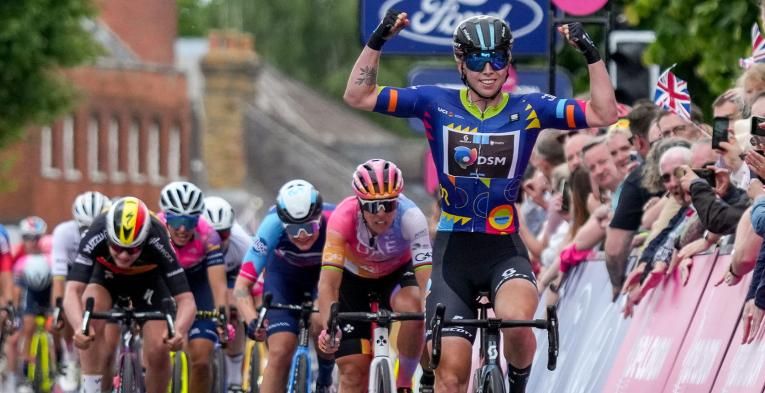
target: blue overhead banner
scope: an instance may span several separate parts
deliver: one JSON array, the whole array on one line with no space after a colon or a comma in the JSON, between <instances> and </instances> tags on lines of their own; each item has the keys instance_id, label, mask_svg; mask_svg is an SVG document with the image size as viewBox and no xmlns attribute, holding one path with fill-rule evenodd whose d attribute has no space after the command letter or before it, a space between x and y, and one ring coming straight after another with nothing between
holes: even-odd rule
<instances>
[{"instance_id":1,"label":"blue overhead banner","mask_svg":"<svg viewBox=\"0 0 765 393\"><path fill-rule=\"evenodd\" d=\"M514 39L512 52L514 56L538 56L547 55L549 47L548 40L549 33L548 20L549 0L361 0L360 23L362 42L366 42L389 8L407 13L411 23L408 27L401 31L397 37L385 44L385 52L396 54L441 54L446 55L452 53L452 35L459 22L471 16L486 14L502 18L509 23Z\"/></svg>"},{"instance_id":2,"label":"blue overhead banner","mask_svg":"<svg viewBox=\"0 0 765 393\"><path fill-rule=\"evenodd\" d=\"M464 87L459 75L455 66L417 66L408 73L409 86L428 85L436 85L449 88L460 89ZM537 92L548 93L549 77L547 68L519 68L514 75L514 81L507 80L512 85L511 94L523 94ZM573 97L573 88L569 74L562 68L556 66L556 91L558 96L569 98ZM423 133L424 129L420 119L410 118L409 123L411 128L419 133Z\"/></svg>"}]
</instances>

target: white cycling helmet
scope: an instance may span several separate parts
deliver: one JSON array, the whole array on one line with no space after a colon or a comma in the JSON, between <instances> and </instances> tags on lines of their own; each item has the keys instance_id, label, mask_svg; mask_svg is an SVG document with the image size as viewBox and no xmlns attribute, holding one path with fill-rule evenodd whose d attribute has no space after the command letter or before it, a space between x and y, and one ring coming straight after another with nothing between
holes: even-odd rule
<instances>
[{"instance_id":1,"label":"white cycling helmet","mask_svg":"<svg viewBox=\"0 0 765 393\"><path fill-rule=\"evenodd\" d=\"M47 225L45 221L41 218L37 216L30 216L21 220L19 224L19 228L22 236L41 236L45 234L47 229Z\"/></svg>"},{"instance_id":2,"label":"white cycling helmet","mask_svg":"<svg viewBox=\"0 0 765 393\"><path fill-rule=\"evenodd\" d=\"M80 227L89 227L94 219L94 218L108 210L111 205L110 199L100 192L94 191L88 191L77 196L73 204L72 209L73 217Z\"/></svg>"},{"instance_id":3,"label":"white cycling helmet","mask_svg":"<svg viewBox=\"0 0 765 393\"><path fill-rule=\"evenodd\" d=\"M218 231L229 229L234 225L234 212L232 206L223 198L215 196L211 196L204 198L205 213L205 217L214 229Z\"/></svg>"},{"instance_id":4,"label":"white cycling helmet","mask_svg":"<svg viewBox=\"0 0 765 393\"><path fill-rule=\"evenodd\" d=\"M46 289L50 284L52 279L51 274L51 267L44 255L37 254L35 255L27 255L23 270L23 277L26 285L30 290L39 291Z\"/></svg>"},{"instance_id":5,"label":"white cycling helmet","mask_svg":"<svg viewBox=\"0 0 765 393\"><path fill-rule=\"evenodd\" d=\"M164 212L179 215L186 215L197 216L202 214L204 210L204 196L201 190L197 186L192 183L184 181L176 181L168 184L162 189L160 197L160 207Z\"/></svg>"},{"instance_id":6,"label":"white cycling helmet","mask_svg":"<svg viewBox=\"0 0 765 393\"><path fill-rule=\"evenodd\" d=\"M318 191L308 181L297 179L288 182L282 186L278 194L276 206L278 216L283 223L288 224L295 224L304 223L315 219L321 215L322 211L322 198Z\"/></svg>"}]
</instances>

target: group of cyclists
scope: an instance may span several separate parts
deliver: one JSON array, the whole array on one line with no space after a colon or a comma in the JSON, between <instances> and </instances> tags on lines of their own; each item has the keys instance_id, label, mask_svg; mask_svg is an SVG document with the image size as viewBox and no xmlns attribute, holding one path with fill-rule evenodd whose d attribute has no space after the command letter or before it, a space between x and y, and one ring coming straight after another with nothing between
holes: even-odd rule
<instances>
[{"instance_id":1,"label":"group of cyclists","mask_svg":"<svg viewBox=\"0 0 765 393\"><path fill-rule=\"evenodd\" d=\"M285 392L291 356L297 345L298 317L286 311L270 310L265 321L258 321L258 281L278 304L300 304L308 293L319 307L310 324L319 360L315 392L334 391L333 371L337 363L340 392L365 392L371 356L369 323L342 323L336 332L326 331L331 304L338 303L340 311L370 311L369 292L375 292L382 308L404 312L424 312L428 321L438 303L445 304L447 318L475 318L474 298L486 290L498 318L532 320L538 301L534 272L518 232L519 221L515 201L536 138L543 128L571 129L611 125L616 121L616 104L613 89L598 51L579 23L560 26L559 32L586 57L591 85L590 101L563 99L544 94L512 95L501 91L511 63L512 32L504 20L491 16L473 16L461 22L454 33L454 57L465 88L459 91L432 86L404 88L378 86L376 78L382 46L409 24L406 13L389 10L361 53L348 80L344 101L354 108L402 117L422 118L438 173L441 214L432 247L426 216L404 193L404 175L393 162L376 158L359 165L349 178L351 195L336 205L325 203L319 191L308 181L296 179L285 183L252 239L235 221L233 208L222 198L204 196L200 188L187 181L172 182L162 189L156 215L143 200L128 196L111 201L97 192L86 192L75 199L72 220L59 225L52 234L53 257L47 257L44 222L35 216L22 221L23 255L28 255L16 282L26 293L22 312L31 315L51 307L50 298L62 297L66 325L61 331L77 349L82 393L109 391L120 330L115 324L93 320L87 332L81 330L85 299L94 298L96 312L127 302L135 311L160 311L165 298L175 300L175 335L169 336L164 321L148 321L142 324L142 352L147 392L165 392L170 378L170 351L185 350L190 360L190 392L211 391L211 361L215 343L233 327L236 332L226 348L229 392L241 391L243 336L266 341L269 355L260 388L261 392ZM442 356L435 375L425 367L420 382L420 392L464 392L467 388L475 329L463 326L443 328ZM405 321L399 328L396 383L399 392L412 392L413 378L429 338L423 321ZM524 392L536 346L531 328L504 329L504 347L510 392ZM224 328L212 320L196 319L197 311L223 310ZM11 260L2 259L3 273L15 264ZM31 322L24 318L22 332L25 338ZM52 277L46 290L39 276ZM4 293L15 286L3 280L3 289ZM44 255L43 264L30 255Z\"/></svg>"}]
</instances>

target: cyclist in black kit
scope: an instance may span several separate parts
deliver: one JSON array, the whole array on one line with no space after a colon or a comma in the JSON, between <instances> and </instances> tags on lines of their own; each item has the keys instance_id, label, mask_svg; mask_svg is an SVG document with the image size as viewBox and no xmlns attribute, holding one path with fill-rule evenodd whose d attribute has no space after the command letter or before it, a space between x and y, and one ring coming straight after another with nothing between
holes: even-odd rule
<instances>
[{"instance_id":1,"label":"cyclist in black kit","mask_svg":"<svg viewBox=\"0 0 765 393\"><path fill-rule=\"evenodd\" d=\"M145 376L147 392L165 392L170 376L169 351L181 349L197 310L185 276L174 253L165 227L149 210L142 201L134 197L125 197L114 203L107 213L97 217L80 243L77 256L68 274L64 300L64 307L68 321L76 330L74 337L75 345L81 350L80 355L82 366L81 386L84 393L101 392L102 383L107 389L110 384L109 358L113 358L117 342L116 337L106 332L103 321L92 321L88 334L84 336L81 331L84 299L92 296L95 300L95 311L108 311L117 299L128 300L136 311L160 311L163 299L173 297L177 306L175 337L167 338L166 324L162 321L148 321L143 324L143 361L146 368Z\"/></svg>"}]
</instances>

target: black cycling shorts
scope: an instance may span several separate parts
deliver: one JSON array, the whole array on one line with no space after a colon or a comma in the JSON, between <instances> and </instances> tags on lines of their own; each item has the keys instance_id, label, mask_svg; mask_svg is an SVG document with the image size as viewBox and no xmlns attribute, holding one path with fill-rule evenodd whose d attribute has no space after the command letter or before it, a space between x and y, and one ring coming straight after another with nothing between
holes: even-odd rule
<instances>
[{"instance_id":1,"label":"black cycling shorts","mask_svg":"<svg viewBox=\"0 0 765 393\"><path fill-rule=\"evenodd\" d=\"M476 318L476 300L480 292L489 292L489 300L493 302L495 295L503 284L512 279L525 279L536 286L536 281L526 249L519 235L494 235L482 233L454 232L438 232L434 241L433 267L431 278L431 291L426 300L426 321L430 321L438 303L445 304L445 319L460 317L464 319ZM453 326L443 328L443 336L458 336L474 342L476 329L471 327ZM430 340L430 330L426 336Z\"/></svg>"},{"instance_id":2,"label":"black cycling shorts","mask_svg":"<svg viewBox=\"0 0 765 393\"><path fill-rule=\"evenodd\" d=\"M375 294L379 301L379 308L391 310L390 300L395 289L418 285L413 271L413 267L411 261L387 276L375 279L363 278L344 270L339 296L339 312L371 312L370 305L370 294ZM372 335L371 323L352 321L340 321L339 326L342 332L339 348L335 355L336 358L357 354L372 354L371 339Z\"/></svg>"},{"instance_id":3,"label":"black cycling shorts","mask_svg":"<svg viewBox=\"0 0 765 393\"><path fill-rule=\"evenodd\" d=\"M110 293L113 305L118 303L122 305L127 305L128 299L136 312L154 311L162 311L162 300L168 298L172 297L169 290L158 269L155 269L147 273L132 275L123 275L115 274L99 263L95 263L92 275L89 283L101 285Z\"/></svg>"}]
</instances>

